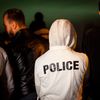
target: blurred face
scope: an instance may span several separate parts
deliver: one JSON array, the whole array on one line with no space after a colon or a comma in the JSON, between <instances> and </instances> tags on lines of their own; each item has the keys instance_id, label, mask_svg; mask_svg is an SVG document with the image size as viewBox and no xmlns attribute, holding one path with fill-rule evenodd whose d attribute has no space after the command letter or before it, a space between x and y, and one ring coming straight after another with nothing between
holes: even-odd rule
<instances>
[{"instance_id":1,"label":"blurred face","mask_svg":"<svg viewBox=\"0 0 100 100\"><path fill-rule=\"evenodd\" d=\"M13 36L14 33L13 28L13 22L8 19L7 15L5 15L3 20L5 29L9 36Z\"/></svg>"}]
</instances>

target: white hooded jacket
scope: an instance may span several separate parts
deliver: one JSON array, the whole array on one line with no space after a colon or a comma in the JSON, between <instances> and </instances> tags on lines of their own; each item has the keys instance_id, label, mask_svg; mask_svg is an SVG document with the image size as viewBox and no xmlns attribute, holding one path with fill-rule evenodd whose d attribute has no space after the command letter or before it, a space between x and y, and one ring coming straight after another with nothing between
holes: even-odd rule
<instances>
[{"instance_id":1,"label":"white hooded jacket","mask_svg":"<svg viewBox=\"0 0 100 100\"><path fill-rule=\"evenodd\" d=\"M87 69L88 65L88 58L85 54L76 52L72 49L74 49L76 45L76 40L77 38L75 30L73 26L70 22L69 20L63 19L58 19L52 24L49 33L49 41L50 49L44 54L36 60L35 67L35 81L36 89L38 96L39 99L40 97L40 100L81 100L82 98L82 90L84 75Z\"/></svg>"}]
</instances>

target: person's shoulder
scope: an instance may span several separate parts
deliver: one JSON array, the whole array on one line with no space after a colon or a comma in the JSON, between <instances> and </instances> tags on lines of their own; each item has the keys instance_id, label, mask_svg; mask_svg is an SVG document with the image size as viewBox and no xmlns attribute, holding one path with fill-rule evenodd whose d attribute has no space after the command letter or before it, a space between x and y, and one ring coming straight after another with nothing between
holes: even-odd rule
<instances>
[{"instance_id":1,"label":"person's shoulder","mask_svg":"<svg viewBox=\"0 0 100 100\"><path fill-rule=\"evenodd\" d=\"M0 47L0 52L4 52L4 49Z\"/></svg>"},{"instance_id":2,"label":"person's shoulder","mask_svg":"<svg viewBox=\"0 0 100 100\"><path fill-rule=\"evenodd\" d=\"M42 62L47 60L49 52L49 50L47 51L36 59L36 62Z\"/></svg>"},{"instance_id":3,"label":"person's shoulder","mask_svg":"<svg viewBox=\"0 0 100 100\"><path fill-rule=\"evenodd\" d=\"M75 52L75 54L78 58L79 56L79 60L80 58L82 62L87 66L88 66L89 61L88 57L85 53L79 52Z\"/></svg>"},{"instance_id":4,"label":"person's shoulder","mask_svg":"<svg viewBox=\"0 0 100 100\"><path fill-rule=\"evenodd\" d=\"M6 51L2 48L0 46L0 53L5 54L6 56Z\"/></svg>"},{"instance_id":5,"label":"person's shoulder","mask_svg":"<svg viewBox=\"0 0 100 100\"><path fill-rule=\"evenodd\" d=\"M7 54L6 51L4 49L0 47L0 57L1 57L6 60L7 57ZM0 59L1 59L1 58Z\"/></svg>"},{"instance_id":6,"label":"person's shoulder","mask_svg":"<svg viewBox=\"0 0 100 100\"><path fill-rule=\"evenodd\" d=\"M35 35L33 35L31 40L33 40L29 43L34 44L34 46L36 46L38 48L43 48L47 50L45 51L47 51L49 47L48 48L48 44L49 44L47 40L39 36L34 34Z\"/></svg>"},{"instance_id":7,"label":"person's shoulder","mask_svg":"<svg viewBox=\"0 0 100 100\"><path fill-rule=\"evenodd\" d=\"M74 51L77 56L78 56L83 60L84 59L88 59L88 58L87 54L86 54L82 52L78 52Z\"/></svg>"}]
</instances>

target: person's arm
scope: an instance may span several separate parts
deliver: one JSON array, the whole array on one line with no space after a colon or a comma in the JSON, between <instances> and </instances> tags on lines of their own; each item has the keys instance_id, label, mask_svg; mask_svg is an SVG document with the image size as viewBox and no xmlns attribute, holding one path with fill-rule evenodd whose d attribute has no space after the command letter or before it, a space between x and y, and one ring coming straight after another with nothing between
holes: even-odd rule
<instances>
[{"instance_id":1,"label":"person's arm","mask_svg":"<svg viewBox=\"0 0 100 100\"><path fill-rule=\"evenodd\" d=\"M7 97L8 95L10 98L10 94L11 96L14 89L13 79L12 74L11 67L8 60L8 57L5 51L1 48L0 49L0 78L1 76L3 80L4 79L6 78L6 84L3 85L6 85L7 93ZM5 91L6 93L6 90L4 90Z\"/></svg>"},{"instance_id":2,"label":"person's arm","mask_svg":"<svg viewBox=\"0 0 100 100\"><path fill-rule=\"evenodd\" d=\"M0 53L0 78L2 75L3 71L5 67L4 66L4 58L1 52Z\"/></svg>"},{"instance_id":3,"label":"person's arm","mask_svg":"<svg viewBox=\"0 0 100 100\"><path fill-rule=\"evenodd\" d=\"M4 59L3 62L4 60L4 64L3 65L5 69L4 70L6 77L7 81L6 79L7 83L7 87L9 94L9 96L13 94L12 93L14 90L13 75L11 65L10 65L7 53L1 48L0 49L2 51L2 55Z\"/></svg>"},{"instance_id":4,"label":"person's arm","mask_svg":"<svg viewBox=\"0 0 100 100\"><path fill-rule=\"evenodd\" d=\"M7 86L9 94L11 95L14 90L14 89L13 76L11 66L10 66L8 58L6 58L5 71L7 79Z\"/></svg>"},{"instance_id":5,"label":"person's arm","mask_svg":"<svg viewBox=\"0 0 100 100\"><path fill-rule=\"evenodd\" d=\"M40 84L41 86L39 77L38 68L37 69L38 65L37 60L35 63L35 81L36 91L38 96L37 100L38 100L40 95L39 96L40 92Z\"/></svg>"},{"instance_id":6,"label":"person's arm","mask_svg":"<svg viewBox=\"0 0 100 100\"><path fill-rule=\"evenodd\" d=\"M87 56L85 56L84 61L85 59L85 64L86 70L83 83L83 96L82 100L87 100L90 95L90 71L89 60Z\"/></svg>"}]
</instances>

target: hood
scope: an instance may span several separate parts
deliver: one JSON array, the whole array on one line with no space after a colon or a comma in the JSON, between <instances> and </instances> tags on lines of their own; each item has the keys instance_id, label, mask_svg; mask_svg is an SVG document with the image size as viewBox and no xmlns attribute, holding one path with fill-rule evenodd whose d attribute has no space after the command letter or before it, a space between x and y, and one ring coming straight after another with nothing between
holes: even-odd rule
<instances>
[{"instance_id":1,"label":"hood","mask_svg":"<svg viewBox=\"0 0 100 100\"><path fill-rule=\"evenodd\" d=\"M49 41L50 47L55 46L65 46L69 47L73 49L76 47L77 37L76 32L73 26L69 20L65 19L56 19L58 20L54 21L50 28L49 33Z\"/></svg>"}]
</instances>

